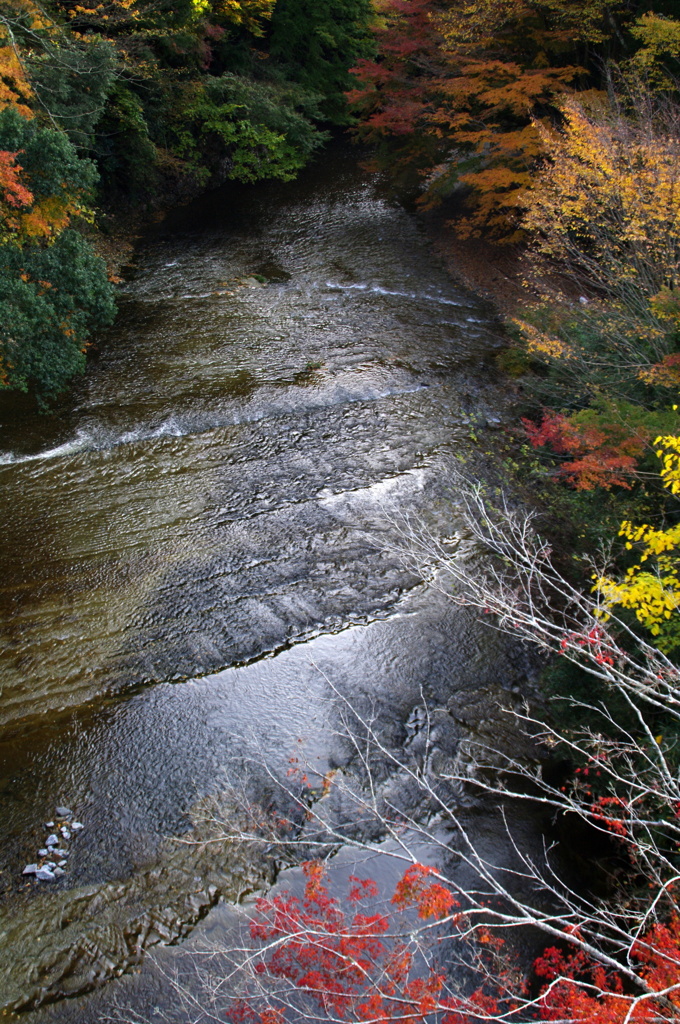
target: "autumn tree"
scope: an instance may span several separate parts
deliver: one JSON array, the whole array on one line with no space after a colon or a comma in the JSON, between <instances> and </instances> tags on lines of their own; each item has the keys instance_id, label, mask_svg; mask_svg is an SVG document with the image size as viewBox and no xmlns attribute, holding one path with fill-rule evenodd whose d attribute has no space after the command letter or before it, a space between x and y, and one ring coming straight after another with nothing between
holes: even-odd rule
<instances>
[{"instance_id":1,"label":"autumn tree","mask_svg":"<svg viewBox=\"0 0 680 1024\"><path fill-rule=\"evenodd\" d=\"M429 171L443 158L447 143L429 129L426 116L432 99L436 94L436 83L443 74L442 39L433 16L435 8L432 0L388 0L379 5L374 31L377 56L359 60L352 71L356 84L348 93L348 100L359 122L356 128L357 137L371 145L376 155L374 165L387 172L394 181L420 184L419 175Z\"/></svg>"},{"instance_id":2,"label":"autumn tree","mask_svg":"<svg viewBox=\"0 0 680 1024\"><path fill-rule=\"evenodd\" d=\"M94 330L111 322L114 314L112 292L103 262L95 256L89 243L71 226L73 221L88 215L88 205L97 176L93 163L80 158L64 133L41 125L36 118L26 118L14 105L0 111L0 149L9 155L5 162L3 235L0 247L0 364L2 368L2 386L24 390L31 388L42 402L62 390L73 375L84 368L86 343Z\"/></svg>"},{"instance_id":3,"label":"autumn tree","mask_svg":"<svg viewBox=\"0 0 680 1024\"><path fill-rule=\"evenodd\" d=\"M523 310L514 320L528 354L549 371L537 385L550 403L582 410L565 415L546 414L539 428L528 427L533 445L548 443L557 454L576 456L558 471L580 486L620 484L646 462L648 467L656 435L675 431L666 411L680 384L680 310L677 271L680 260L680 194L678 172L678 108L668 96L657 97L620 79L613 79L609 100L599 99L587 105L571 96L562 103L563 120L559 128L540 128L548 158L527 196L525 225L533 234L534 285L544 294L540 302Z\"/></svg>"},{"instance_id":4,"label":"autumn tree","mask_svg":"<svg viewBox=\"0 0 680 1024\"><path fill-rule=\"evenodd\" d=\"M537 114L544 118L559 95L586 73L581 62L590 46L605 42L620 6L597 0L576 4L571 0L509 0L500 4L484 0L454 4L408 0L390 0L382 6L383 22L376 32L379 55L377 61L360 63L355 70L359 87L349 95L361 118L360 137L392 139L405 154L407 142L416 155L414 164L426 174L422 202L430 205L460 187L467 191L470 216L457 224L457 230L514 239L532 171L543 152L541 135L533 120Z\"/></svg>"},{"instance_id":5,"label":"autumn tree","mask_svg":"<svg viewBox=\"0 0 680 1024\"><path fill-rule=\"evenodd\" d=\"M543 153L542 139L534 118L546 115L557 97L586 73L581 61L588 46L603 43L610 30L607 21L622 7L597 0L576 4L569 0L507 0L501 3L476 0L447 7L439 16L448 75L441 84L441 101L430 116L431 124L465 154L462 164L457 153L435 171L428 191L446 195L457 182L471 190L471 215L460 224L460 231L503 237L508 241L516 238L525 195L538 159Z\"/></svg>"}]
</instances>

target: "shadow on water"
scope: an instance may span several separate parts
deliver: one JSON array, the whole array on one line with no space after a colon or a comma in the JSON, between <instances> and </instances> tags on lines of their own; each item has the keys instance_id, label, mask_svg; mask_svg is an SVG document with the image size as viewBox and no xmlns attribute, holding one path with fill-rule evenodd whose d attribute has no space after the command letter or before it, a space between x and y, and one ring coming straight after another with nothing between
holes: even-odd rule
<instances>
[{"instance_id":1,"label":"shadow on water","mask_svg":"<svg viewBox=\"0 0 680 1024\"><path fill-rule=\"evenodd\" d=\"M423 692L436 703L456 703L441 743L456 746L464 706L493 706L496 690L520 685L530 668L523 655L429 590L393 550L395 520L419 518L440 535L452 528L447 469L469 451L470 412L502 414L502 401L488 368L500 335L488 309L447 277L411 218L356 167L352 156L333 148L296 183L217 191L172 214L140 245L132 277L122 288L118 324L98 345L99 355L57 416L36 417L25 402L0 417L0 476L5 495L1 572L0 828L2 832L0 1005L20 1009L87 992L139 964L147 947L182 940L219 900L228 903L270 878L271 868L227 847L178 844L171 837L201 836L201 801L239 785L260 800L301 738L320 765L343 761L328 726L328 678L354 701L370 700L395 743ZM21 875L22 865L33 860L57 804L66 802L84 823L59 882L41 884ZM53 1011L61 1020L84 1021L89 1011L80 1000Z\"/></svg>"}]
</instances>

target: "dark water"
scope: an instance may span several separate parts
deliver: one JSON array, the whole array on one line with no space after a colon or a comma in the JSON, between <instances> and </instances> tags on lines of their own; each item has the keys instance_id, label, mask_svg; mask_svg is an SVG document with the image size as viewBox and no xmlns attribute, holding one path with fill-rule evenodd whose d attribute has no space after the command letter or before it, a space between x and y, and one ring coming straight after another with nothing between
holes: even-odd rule
<instances>
[{"instance_id":1,"label":"dark water","mask_svg":"<svg viewBox=\"0 0 680 1024\"><path fill-rule=\"evenodd\" d=\"M328 678L357 704L372 702L396 743L421 692L441 703L480 708L493 687L512 687L527 670L518 653L421 583L388 542L395 523L414 516L436 531L451 529L447 468L470 452L473 422L499 413L500 398L490 367L501 337L486 308L447 277L411 219L339 151L328 152L324 164L293 185L216 192L172 216L140 249L135 277L122 289L119 320L60 419L24 417L0 431L0 474L5 502L0 558L2 698L0 705L0 825L3 849L0 1007L29 1008L46 999L83 992L139 961L142 948L181 939L221 898L228 903L267 878L267 869L226 848L208 854L171 842L191 828L202 797L221 791L252 760L282 773L299 739L322 767L339 757L328 731ZM45 838L44 823L64 801L84 823L62 882L40 887L20 876ZM451 716L441 743L455 744L458 733Z\"/></svg>"}]
</instances>

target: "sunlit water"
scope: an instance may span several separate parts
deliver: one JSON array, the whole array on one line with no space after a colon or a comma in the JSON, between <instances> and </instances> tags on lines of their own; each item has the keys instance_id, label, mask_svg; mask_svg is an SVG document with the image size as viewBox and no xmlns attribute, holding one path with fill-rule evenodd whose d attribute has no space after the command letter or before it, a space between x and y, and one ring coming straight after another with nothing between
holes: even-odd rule
<instances>
[{"instance_id":1,"label":"sunlit water","mask_svg":"<svg viewBox=\"0 0 680 1024\"><path fill-rule=\"evenodd\" d=\"M487 309L447 277L409 216L340 153L331 150L323 166L292 185L214 193L172 216L139 250L136 273L120 293L120 319L59 419L24 417L0 431L0 475L4 496L0 588L3 639L0 753L0 827L4 852L0 1005L18 1007L89 989L135 963L143 946L180 939L214 904L260 884L267 871L224 850L207 858L166 838L187 833L192 807L254 760L282 773L300 737L323 766L338 756L326 731L328 679L359 704L376 701L385 731L397 742L422 691L437 702L474 702L487 686L512 687L527 669L518 653L422 584L387 542L395 520L422 519L434 531L450 527L446 469L470 449L471 418L495 413L500 398L489 366L501 336ZM65 877L50 888L21 878L21 869L44 839L44 823L66 801L86 825L74 846ZM442 743L456 744L453 717Z\"/></svg>"}]
</instances>

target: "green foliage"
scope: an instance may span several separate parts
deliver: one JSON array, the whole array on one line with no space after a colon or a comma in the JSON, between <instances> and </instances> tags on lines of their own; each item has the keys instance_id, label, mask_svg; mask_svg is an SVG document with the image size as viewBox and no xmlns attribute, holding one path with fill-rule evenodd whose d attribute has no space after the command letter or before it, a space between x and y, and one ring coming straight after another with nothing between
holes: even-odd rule
<instances>
[{"instance_id":1,"label":"green foliage","mask_svg":"<svg viewBox=\"0 0 680 1024\"><path fill-rule=\"evenodd\" d=\"M677 82L677 76L680 69L680 21L651 12L647 12L640 17L631 29L631 34L639 45L639 49L631 60L630 65L635 72L644 76L645 81L654 89L665 89Z\"/></svg>"},{"instance_id":2,"label":"green foliage","mask_svg":"<svg viewBox=\"0 0 680 1024\"><path fill-rule=\"evenodd\" d=\"M226 178L246 182L253 182L264 178L293 179L314 153L327 140L327 135L316 127L313 120L320 118L316 97L293 85L254 82L248 79L228 73L202 87L197 98L181 112L181 127L178 131L181 154L198 166L205 160L215 181Z\"/></svg>"},{"instance_id":3,"label":"green foliage","mask_svg":"<svg viewBox=\"0 0 680 1024\"><path fill-rule=\"evenodd\" d=\"M76 147L88 150L92 148L95 128L103 112L107 96L113 83L117 64L117 58L112 43L96 37L86 42L78 40L57 46L47 42L42 52L28 59L27 64L32 84L40 104L66 133Z\"/></svg>"},{"instance_id":4,"label":"green foliage","mask_svg":"<svg viewBox=\"0 0 680 1024\"><path fill-rule=\"evenodd\" d=\"M525 308L511 326L519 331L515 335L529 358L542 364L543 373L533 378L532 388L539 399L549 405L579 407L601 394L648 404L666 402L677 385L674 374L667 377L654 375L660 360L678 349L676 326L646 312L637 317L613 303L592 301L584 305L553 295Z\"/></svg>"},{"instance_id":5,"label":"green foliage","mask_svg":"<svg viewBox=\"0 0 680 1024\"><path fill-rule=\"evenodd\" d=\"M157 157L156 148L149 136L149 130L141 101L127 85L119 81L112 90L105 110L99 124L94 150L101 176L101 187L104 198L109 200L122 194L127 201L138 200L153 191L157 181Z\"/></svg>"},{"instance_id":6,"label":"green foliage","mask_svg":"<svg viewBox=\"0 0 680 1024\"><path fill-rule=\"evenodd\" d=\"M346 124L350 120L344 94L353 84L348 71L357 61L372 54L374 47L370 29L375 17L371 0L278 0L271 22L270 51L272 58L281 64L289 78L323 97L321 107L324 117L334 124Z\"/></svg>"},{"instance_id":7,"label":"green foliage","mask_svg":"<svg viewBox=\"0 0 680 1024\"><path fill-rule=\"evenodd\" d=\"M90 200L98 177L96 167L92 161L79 156L65 133L41 126L37 119L28 120L10 106L0 112L0 150L19 151L27 185L37 200L51 199L66 202L76 195L84 201Z\"/></svg>"},{"instance_id":8,"label":"green foliage","mask_svg":"<svg viewBox=\"0 0 680 1024\"><path fill-rule=\"evenodd\" d=\"M33 389L42 403L62 391L73 375L83 370L85 363L85 346L92 332L111 323L116 312L104 262L95 256L89 243L75 230L67 229L50 245L28 244L22 248L9 244L0 247L0 349L4 379L1 385L22 390Z\"/></svg>"},{"instance_id":9,"label":"green foliage","mask_svg":"<svg viewBox=\"0 0 680 1024\"><path fill-rule=\"evenodd\" d=\"M25 390L32 388L42 403L63 389L68 380L85 366L84 348L93 329L111 322L115 308L103 261L96 257L89 243L68 225L90 199L98 176L93 161L81 158L64 132L41 126L37 119L27 119L11 106L0 112L0 149L20 153L22 170L33 200L29 210L19 211L14 229L6 229L0 249L0 386Z\"/></svg>"}]
</instances>

